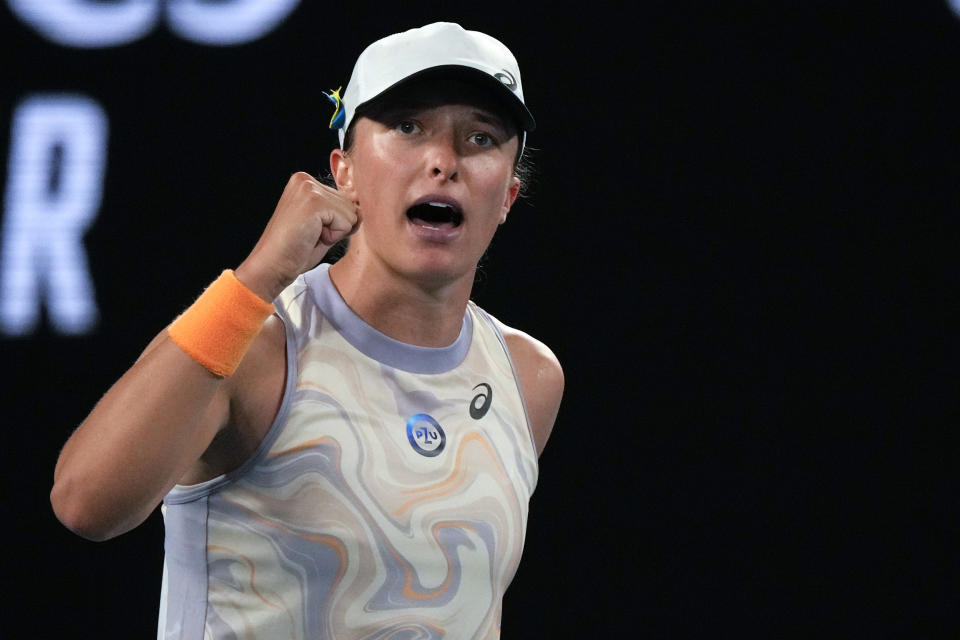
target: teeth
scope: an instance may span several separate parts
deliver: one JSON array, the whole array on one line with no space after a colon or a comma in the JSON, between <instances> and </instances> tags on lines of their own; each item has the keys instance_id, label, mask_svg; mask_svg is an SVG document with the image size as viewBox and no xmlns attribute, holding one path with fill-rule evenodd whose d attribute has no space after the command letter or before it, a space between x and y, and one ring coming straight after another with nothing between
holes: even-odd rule
<instances>
[{"instance_id":1,"label":"teeth","mask_svg":"<svg viewBox=\"0 0 960 640\"><path fill-rule=\"evenodd\" d=\"M449 225L459 227L463 220L463 214L457 206L445 202L435 201L425 201L411 207L407 212L407 217L420 225L430 229L445 229ZM439 208L445 211L428 211L427 208Z\"/></svg>"}]
</instances>

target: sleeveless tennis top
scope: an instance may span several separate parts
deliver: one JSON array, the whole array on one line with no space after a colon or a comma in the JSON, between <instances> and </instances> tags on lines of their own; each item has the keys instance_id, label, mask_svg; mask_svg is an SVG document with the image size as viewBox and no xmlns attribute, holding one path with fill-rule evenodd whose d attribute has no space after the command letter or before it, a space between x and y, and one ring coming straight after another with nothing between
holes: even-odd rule
<instances>
[{"instance_id":1,"label":"sleeveless tennis top","mask_svg":"<svg viewBox=\"0 0 960 640\"><path fill-rule=\"evenodd\" d=\"M495 321L471 301L456 342L444 348L422 348L398 342L368 326L346 305L329 278L327 264L299 277L274 303L286 329L287 373L282 405L263 442L249 460L230 473L197 485L177 486L164 498L165 556L158 638L264 638L368 640L499 638L502 597L518 566L524 541L528 504L537 479L537 457L526 411L506 345Z\"/></svg>"}]
</instances>

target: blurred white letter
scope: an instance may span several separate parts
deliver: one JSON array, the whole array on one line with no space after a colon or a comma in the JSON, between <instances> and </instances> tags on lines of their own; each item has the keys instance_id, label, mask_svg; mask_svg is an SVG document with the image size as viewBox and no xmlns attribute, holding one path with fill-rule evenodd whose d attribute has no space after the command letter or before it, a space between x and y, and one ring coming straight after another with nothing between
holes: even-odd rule
<instances>
[{"instance_id":1,"label":"blurred white letter","mask_svg":"<svg viewBox=\"0 0 960 640\"><path fill-rule=\"evenodd\" d=\"M230 0L214 3L202 0L168 0L166 9L169 26L175 33L188 40L202 44L226 46L242 44L259 38L270 32L296 8L300 0Z\"/></svg>"},{"instance_id":2,"label":"blurred white letter","mask_svg":"<svg viewBox=\"0 0 960 640\"><path fill-rule=\"evenodd\" d=\"M32 331L38 322L41 303L45 303L53 326L59 333L78 334L89 330L96 324L98 312L81 237L94 219L101 203L105 168L108 125L107 116L96 102L82 95L37 95L25 99L14 112L0 253L0 331L10 335L24 335Z\"/></svg>"},{"instance_id":3,"label":"blurred white letter","mask_svg":"<svg viewBox=\"0 0 960 640\"><path fill-rule=\"evenodd\" d=\"M132 42L148 34L155 25L159 14L159 0L124 0L107 3L85 0L7 0L11 11L49 40L62 45L83 48L92 48L116 46Z\"/></svg>"}]
</instances>

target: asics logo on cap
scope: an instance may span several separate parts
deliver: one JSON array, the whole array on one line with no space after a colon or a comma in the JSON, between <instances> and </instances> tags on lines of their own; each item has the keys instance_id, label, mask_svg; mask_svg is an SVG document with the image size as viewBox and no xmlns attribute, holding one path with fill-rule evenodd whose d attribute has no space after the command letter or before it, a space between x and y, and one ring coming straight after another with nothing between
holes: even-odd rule
<instances>
[{"instance_id":1,"label":"asics logo on cap","mask_svg":"<svg viewBox=\"0 0 960 640\"><path fill-rule=\"evenodd\" d=\"M494 76L498 79L508 88L512 91L516 91L517 87L516 81L514 77L508 70L504 69L503 71L495 74Z\"/></svg>"}]
</instances>

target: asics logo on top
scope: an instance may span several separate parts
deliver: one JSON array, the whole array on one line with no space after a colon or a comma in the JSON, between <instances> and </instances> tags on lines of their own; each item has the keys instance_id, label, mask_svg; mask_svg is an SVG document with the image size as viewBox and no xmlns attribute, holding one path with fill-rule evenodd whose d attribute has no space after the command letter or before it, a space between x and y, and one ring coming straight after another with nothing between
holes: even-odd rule
<instances>
[{"instance_id":1,"label":"asics logo on top","mask_svg":"<svg viewBox=\"0 0 960 640\"><path fill-rule=\"evenodd\" d=\"M471 400L469 411L470 415L473 419L480 420L488 411L492 402L492 389L489 384L481 383L474 387L474 390L481 388L484 389Z\"/></svg>"},{"instance_id":2,"label":"asics logo on top","mask_svg":"<svg viewBox=\"0 0 960 640\"><path fill-rule=\"evenodd\" d=\"M516 91L517 85L515 78L508 70L504 69L503 71L495 74L495 77L501 81L504 85L512 91Z\"/></svg>"}]
</instances>

